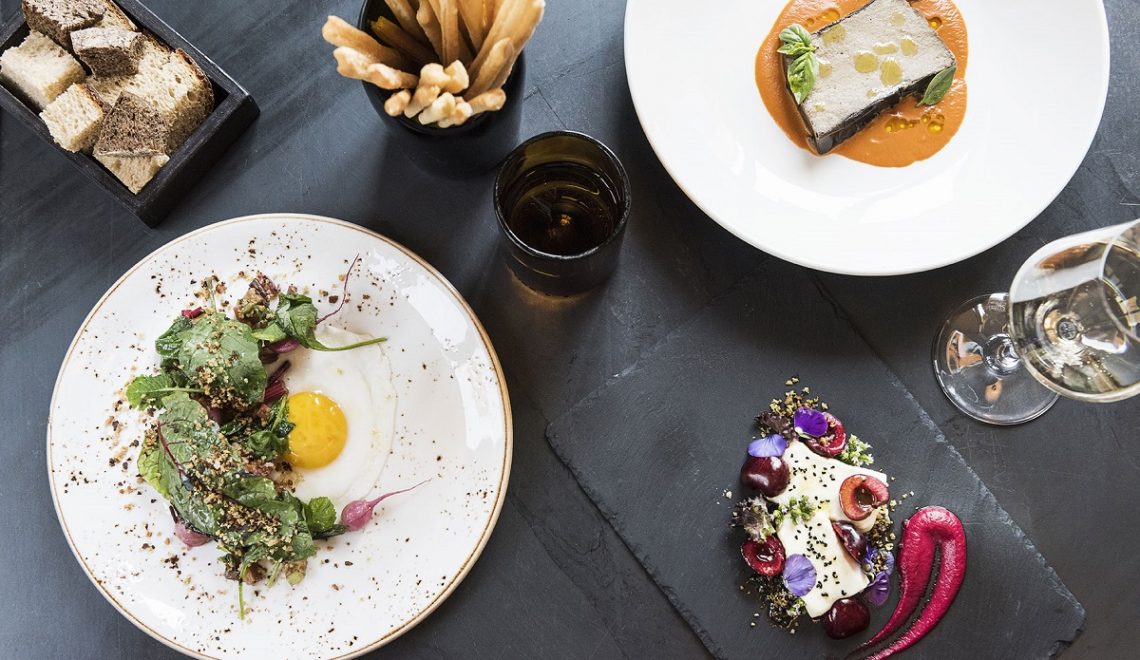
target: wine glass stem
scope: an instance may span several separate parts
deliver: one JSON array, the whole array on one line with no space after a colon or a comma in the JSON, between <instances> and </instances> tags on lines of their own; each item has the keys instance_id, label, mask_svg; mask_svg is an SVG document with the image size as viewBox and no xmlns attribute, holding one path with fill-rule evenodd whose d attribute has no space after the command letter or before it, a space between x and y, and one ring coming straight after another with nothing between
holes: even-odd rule
<instances>
[{"instance_id":1,"label":"wine glass stem","mask_svg":"<svg viewBox=\"0 0 1140 660\"><path fill-rule=\"evenodd\" d=\"M1015 349L1013 340L1006 330L991 337L988 342L985 351L985 357L987 365L996 376L1008 376L1021 368L1021 360Z\"/></svg>"}]
</instances>

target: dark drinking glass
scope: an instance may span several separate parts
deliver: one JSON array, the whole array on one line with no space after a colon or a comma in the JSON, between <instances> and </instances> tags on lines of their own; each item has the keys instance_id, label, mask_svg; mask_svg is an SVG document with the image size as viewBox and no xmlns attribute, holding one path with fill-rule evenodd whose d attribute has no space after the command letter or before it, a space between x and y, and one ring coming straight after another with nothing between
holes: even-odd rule
<instances>
[{"instance_id":1,"label":"dark drinking glass","mask_svg":"<svg viewBox=\"0 0 1140 660\"><path fill-rule=\"evenodd\" d=\"M499 225L506 239L510 265L520 280L529 287L543 293L567 296L592 289L606 280L616 267L630 207L630 188L624 168L611 150L597 140L576 132L560 131L539 135L523 143L508 156L500 171L495 184L494 203Z\"/></svg>"}]
</instances>

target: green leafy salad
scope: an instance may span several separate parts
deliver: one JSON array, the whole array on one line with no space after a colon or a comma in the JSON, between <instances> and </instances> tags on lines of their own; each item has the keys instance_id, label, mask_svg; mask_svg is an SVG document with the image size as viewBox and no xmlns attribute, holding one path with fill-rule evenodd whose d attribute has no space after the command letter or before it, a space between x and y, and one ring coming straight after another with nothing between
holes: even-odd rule
<instances>
[{"instance_id":1,"label":"green leafy salad","mask_svg":"<svg viewBox=\"0 0 1140 660\"><path fill-rule=\"evenodd\" d=\"M191 547L214 540L221 551L227 577L239 581L239 613L244 618L245 608L241 585L266 580L270 586L282 575L294 585L304 578L307 559L315 554L315 541L363 528L378 500L350 502L339 519L331 499L322 496L304 502L290 493L290 467L284 458L292 425L288 420L288 396L282 377L290 364L280 357L297 348L326 351L347 350L384 341L382 337L343 347L327 347L314 336L318 324L329 317L320 317L311 298L297 293L280 291L270 279L258 273L246 293L233 307L233 318L219 310L213 292L221 288L215 280L205 282L212 305L184 310L154 343L162 362L158 373L134 377L125 391L131 407L149 412L150 418L137 461L140 475L169 502L177 536Z\"/></svg>"}]
</instances>

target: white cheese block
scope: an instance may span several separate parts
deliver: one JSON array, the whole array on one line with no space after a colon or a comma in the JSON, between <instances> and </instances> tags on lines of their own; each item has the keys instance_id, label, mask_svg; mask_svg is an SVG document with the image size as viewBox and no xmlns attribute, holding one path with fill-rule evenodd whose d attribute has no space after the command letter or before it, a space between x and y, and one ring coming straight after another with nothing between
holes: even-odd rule
<instances>
[{"instance_id":1,"label":"white cheese block","mask_svg":"<svg viewBox=\"0 0 1140 660\"><path fill-rule=\"evenodd\" d=\"M821 75L801 106L801 110L812 131L818 135L830 133L840 128L852 118L885 99L950 66L956 59L926 19L905 0L874 0L861 9L838 22L811 35L821 67ZM864 61L868 64L874 59L874 68L866 71L856 70L856 58L864 53ZM896 66L901 69L901 78L894 80L886 72Z\"/></svg>"},{"instance_id":2,"label":"white cheese block","mask_svg":"<svg viewBox=\"0 0 1140 660\"><path fill-rule=\"evenodd\" d=\"M807 521L795 525L790 519L785 519L777 531L777 536L784 547L786 556L800 554L806 557L815 568L817 582L809 592L802 597L807 612L813 619L824 615L835 601L845 597L851 597L863 591L869 584L870 580L861 567L848 553L831 526L832 521L825 510L819 510Z\"/></svg>"},{"instance_id":3,"label":"white cheese block","mask_svg":"<svg viewBox=\"0 0 1140 660\"><path fill-rule=\"evenodd\" d=\"M860 521L853 521L843 513L839 495L842 482L850 476L861 475L871 476L887 484L887 475L864 467L856 467L835 459L821 456L813 452L801 441L791 440L782 458L788 465L790 472L788 487L780 495L768 499L782 506L794 498L806 497L824 511L831 520L839 521L846 520L852 522L859 531L866 532L871 528L882 509Z\"/></svg>"}]
</instances>

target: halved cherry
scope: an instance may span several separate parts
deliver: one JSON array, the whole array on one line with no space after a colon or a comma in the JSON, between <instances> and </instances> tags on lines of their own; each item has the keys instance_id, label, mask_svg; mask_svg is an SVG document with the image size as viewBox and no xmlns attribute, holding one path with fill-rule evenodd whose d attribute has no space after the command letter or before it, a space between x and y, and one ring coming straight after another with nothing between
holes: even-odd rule
<instances>
[{"instance_id":1,"label":"halved cherry","mask_svg":"<svg viewBox=\"0 0 1140 660\"><path fill-rule=\"evenodd\" d=\"M856 529L854 525L847 521L833 521L832 524L833 529L852 558L857 562L862 562L867 546L867 538L863 533Z\"/></svg>"},{"instance_id":2,"label":"halved cherry","mask_svg":"<svg viewBox=\"0 0 1140 660\"><path fill-rule=\"evenodd\" d=\"M782 573L785 559L785 552L782 544L777 537L773 535L761 542L749 538L742 543L741 552L746 562L750 568L759 574L768 577L772 577Z\"/></svg>"},{"instance_id":3,"label":"halved cherry","mask_svg":"<svg viewBox=\"0 0 1140 660\"><path fill-rule=\"evenodd\" d=\"M854 475L844 480L840 488L840 504L845 515L853 521L863 520L870 516L874 509L885 504L889 498L889 490L886 484L874 477L867 475Z\"/></svg>"},{"instance_id":4,"label":"halved cherry","mask_svg":"<svg viewBox=\"0 0 1140 660\"><path fill-rule=\"evenodd\" d=\"M844 426L834 415L826 412L822 413L828 424L827 433L817 438L809 436L801 437L802 441L814 452L824 457L835 457L842 453L847 443L847 438Z\"/></svg>"}]
</instances>

